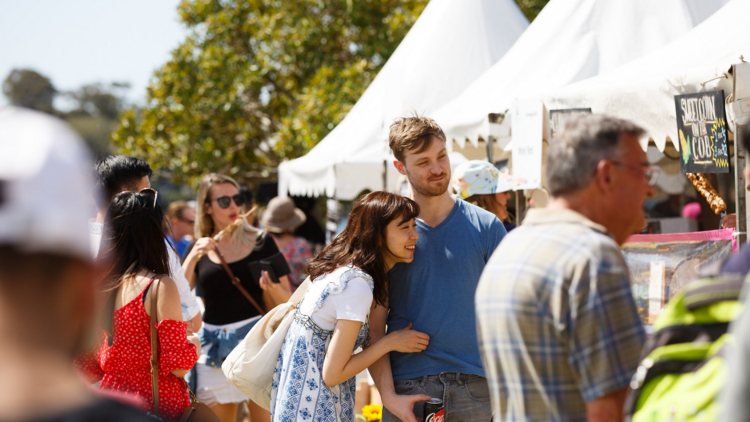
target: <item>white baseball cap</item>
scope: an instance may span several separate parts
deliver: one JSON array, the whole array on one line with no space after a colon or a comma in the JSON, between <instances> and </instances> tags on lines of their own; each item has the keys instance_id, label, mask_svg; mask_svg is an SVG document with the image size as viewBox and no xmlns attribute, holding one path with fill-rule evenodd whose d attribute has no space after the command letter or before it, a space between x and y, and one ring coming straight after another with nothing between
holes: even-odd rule
<instances>
[{"instance_id":1,"label":"white baseball cap","mask_svg":"<svg viewBox=\"0 0 750 422\"><path fill-rule=\"evenodd\" d=\"M27 253L44 252L76 257L88 261L92 260L90 241L87 228L93 187L93 164L87 148L78 135L59 119L36 111L14 107L1 107L0 112L0 245L12 245Z\"/></svg>"}]
</instances>

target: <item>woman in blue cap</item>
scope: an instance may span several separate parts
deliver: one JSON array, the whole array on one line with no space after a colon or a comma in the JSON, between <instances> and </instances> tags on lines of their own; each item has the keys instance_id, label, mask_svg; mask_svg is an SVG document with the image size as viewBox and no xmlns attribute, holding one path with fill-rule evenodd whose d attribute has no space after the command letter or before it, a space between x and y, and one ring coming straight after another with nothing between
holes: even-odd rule
<instances>
[{"instance_id":1,"label":"woman in blue cap","mask_svg":"<svg viewBox=\"0 0 750 422\"><path fill-rule=\"evenodd\" d=\"M507 207L507 202L510 197L510 190L519 185L518 181L511 176L503 175L489 162L478 160L472 160L457 166L453 173L452 185L457 197L475 205L496 215L498 219L502 221L507 231L512 230L516 226L509 223L509 213Z\"/></svg>"}]
</instances>

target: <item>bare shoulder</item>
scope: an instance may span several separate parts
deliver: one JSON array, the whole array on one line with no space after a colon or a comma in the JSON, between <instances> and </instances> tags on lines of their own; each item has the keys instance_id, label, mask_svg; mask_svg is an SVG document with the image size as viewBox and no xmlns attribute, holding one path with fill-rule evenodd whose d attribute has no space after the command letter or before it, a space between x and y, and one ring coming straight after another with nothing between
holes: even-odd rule
<instances>
[{"instance_id":1,"label":"bare shoulder","mask_svg":"<svg viewBox=\"0 0 750 422\"><path fill-rule=\"evenodd\" d=\"M158 287L160 300L162 297L167 298L175 297L179 299L179 290L175 281L171 277L167 276L164 276L159 279Z\"/></svg>"},{"instance_id":2,"label":"bare shoulder","mask_svg":"<svg viewBox=\"0 0 750 422\"><path fill-rule=\"evenodd\" d=\"M159 321L165 319L182 320L181 305L179 291L175 282L171 277L165 276L159 279L158 288L158 299L157 304Z\"/></svg>"}]
</instances>

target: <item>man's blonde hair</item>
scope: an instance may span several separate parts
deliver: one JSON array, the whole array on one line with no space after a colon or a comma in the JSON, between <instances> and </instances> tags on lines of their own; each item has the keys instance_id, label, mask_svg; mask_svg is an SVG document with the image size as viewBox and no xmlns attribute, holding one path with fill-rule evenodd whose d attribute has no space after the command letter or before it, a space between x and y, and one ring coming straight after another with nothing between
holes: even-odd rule
<instances>
[{"instance_id":1,"label":"man's blonde hair","mask_svg":"<svg viewBox=\"0 0 750 422\"><path fill-rule=\"evenodd\" d=\"M191 209L187 202L180 200L174 201L168 206L164 221L164 229L166 233L171 233L172 229L172 220L175 218L182 221L186 221L183 218L186 209Z\"/></svg>"},{"instance_id":2,"label":"man's blonde hair","mask_svg":"<svg viewBox=\"0 0 750 422\"><path fill-rule=\"evenodd\" d=\"M181 220L183 217L185 210L191 208L191 207L186 201L178 200L172 202L167 208L167 217L170 222L175 217Z\"/></svg>"},{"instance_id":3,"label":"man's blonde hair","mask_svg":"<svg viewBox=\"0 0 750 422\"><path fill-rule=\"evenodd\" d=\"M390 126L389 141L389 146L397 160L404 163L405 152L410 151L416 153L422 153L430 147L434 137L446 142L445 134L438 124L431 118L416 115L411 117L399 118Z\"/></svg>"}]
</instances>

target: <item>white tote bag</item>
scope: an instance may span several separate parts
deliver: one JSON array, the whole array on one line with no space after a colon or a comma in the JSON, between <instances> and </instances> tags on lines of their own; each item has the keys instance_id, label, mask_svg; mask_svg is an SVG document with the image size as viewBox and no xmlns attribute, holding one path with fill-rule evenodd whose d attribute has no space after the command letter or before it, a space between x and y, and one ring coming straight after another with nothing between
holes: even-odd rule
<instances>
[{"instance_id":1,"label":"white tote bag","mask_svg":"<svg viewBox=\"0 0 750 422\"><path fill-rule=\"evenodd\" d=\"M288 302L277 306L267 313L251 330L247 335L228 356L222 365L222 370L230 382L251 399L255 403L265 409L270 411L270 401L274 371L284 340L294 318L294 308L303 298L311 282L309 276L297 289Z\"/></svg>"}]
</instances>

